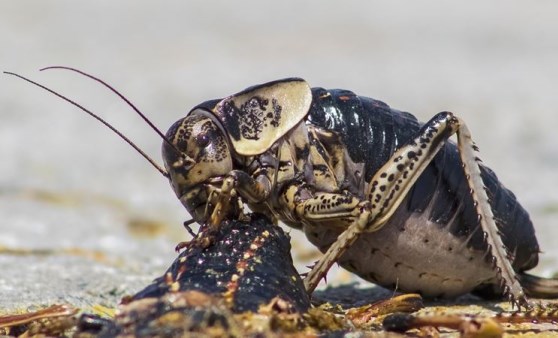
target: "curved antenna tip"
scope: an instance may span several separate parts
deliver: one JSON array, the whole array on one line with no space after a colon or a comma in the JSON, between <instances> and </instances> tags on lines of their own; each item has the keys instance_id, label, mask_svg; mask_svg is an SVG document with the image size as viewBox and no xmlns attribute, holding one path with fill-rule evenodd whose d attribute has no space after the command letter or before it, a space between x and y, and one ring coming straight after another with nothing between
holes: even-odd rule
<instances>
[{"instance_id":1,"label":"curved antenna tip","mask_svg":"<svg viewBox=\"0 0 558 338\"><path fill-rule=\"evenodd\" d=\"M54 69L65 69L72 70L78 72L82 72L77 69L72 67L64 66L49 66L41 68L40 67L39 71L42 71Z\"/></svg>"}]
</instances>

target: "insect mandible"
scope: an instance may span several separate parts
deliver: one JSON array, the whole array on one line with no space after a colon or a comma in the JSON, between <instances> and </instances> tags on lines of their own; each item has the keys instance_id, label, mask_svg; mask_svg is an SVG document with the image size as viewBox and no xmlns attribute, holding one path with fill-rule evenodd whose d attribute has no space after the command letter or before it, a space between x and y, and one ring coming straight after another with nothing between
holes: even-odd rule
<instances>
[{"instance_id":1,"label":"insect mandible","mask_svg":"<svg viewBox=\"0 0 558 338\"><path fill-rule=\"evenodd\" d=\"M128 102L164 139L162 151L165 169L161 168L123 135L82 106L39 84L16 74L10 73L35 84L76 105L110 127L141 153L168 179L176 195L195 221L202 225L203 233L196 238L210 244L212 235L224 219L239 219L245 217L242 211L245 204L252 210L263 213L294 228L303 230L310 241L325 253L304 279L307 291L312 292L334 262L365 279L385 287L397 287L400 291L417 292L430 297L452 297L472 291L487 295L502 295L519 308L530 306L526 295L546 298L558 297L558 281L530 275L525 272L537 265L539 248L532 223L512 192L503 186L492 171L481 163L476 154L478 150L464 121L450 112L438 113L427 123L421 123L411 114L393 109L381 101L359 96L349 91L312 88L301 78L289 78L254 86L231 96L202 103L172 125L164 136L123 96L103 81L83 72L68 67L52 67L76 71L104 84ZM455 133L458 143L448 140Z\"/></svg>"}]
</instances>

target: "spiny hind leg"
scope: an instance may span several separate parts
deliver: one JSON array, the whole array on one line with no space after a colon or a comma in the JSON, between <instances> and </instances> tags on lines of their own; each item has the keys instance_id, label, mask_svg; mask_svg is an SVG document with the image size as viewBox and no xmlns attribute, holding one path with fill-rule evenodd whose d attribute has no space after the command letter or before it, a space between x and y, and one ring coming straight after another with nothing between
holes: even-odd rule
<instances>
[{"instance_id":1,"label":"spiny hind leg","mask_svg":"<svg viewBox=\"0 0 558 338\"><path fill-rule=\"evenodd\" d=\"M438 114L422 127L415 138L395 152L373 177L369 184L368 203L359 203L360 215L354 215L354 220L331 246L310 272L305 282L308 291L312 291L331 266L363 232L371 232L379 230L390 218L417 179L450 136L457 132L459 152L480 224L485 236L491 261L496 270L500 286L504 293L514 305L529 307L526 297L514 271L507 251L495 222L481 175L478 159L475 155L476 147L472 141L470 133L465 123L451 113L444 112ZM313 218L307 214L306 219Z\"/></svg>"},{"instance_id":2,"label":"spiny hind leg","mask_svg":"<svg viewBox=\"0 0 558 338\"><path fill-rule=\"evenodd\" d=\"M511 256L504 244L502 240L501 234L495 222L493 214L481 175L479 164L480 159L475 154L478 149L472 140L471 134L463 120L458 119L459 127L457 133L459 152L465 174L476 211L479 223L484 233L485 240L487 244L491 262L496 271L499 285L505 297L507 297L511 303L520 309L522 305L525 309L530 307L523 289L513 268Z\"/></svg>"}]
</instances>

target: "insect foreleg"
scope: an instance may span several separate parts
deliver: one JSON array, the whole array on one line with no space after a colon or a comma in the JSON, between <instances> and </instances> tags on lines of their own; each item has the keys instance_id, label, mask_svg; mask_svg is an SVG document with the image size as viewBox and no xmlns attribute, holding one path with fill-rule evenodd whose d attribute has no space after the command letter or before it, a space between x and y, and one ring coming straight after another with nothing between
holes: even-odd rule
<instances>
[{"instance_id":1,"label":"insect foreleg","mask_svg":"<svg viewBox=\"0 0 558 338\"><path fill-rule=\"evenodd\" d=\"M340 235L323 256L312 269L305 280L307 291L312 292L320 280L327 272L333 263L341 257L352 243L364 232L373 232L379 230L397 209L409 190L448 138L459 129L459 120L450 113L444 112L438 114L422 127L415 138L395 152L391 158L385 163L371 179L367 193L368 200L359 202L352 211L353 221ZM320 210L314 198L305 202L303 218L314 219L319 216L312 213L324 214L324 210Z\"/></svg>"},{"instance_id":2,"label":"insect foreleg","mask_svg":"<svg viewBox=\"0 0 558 338\"><path fill-rule=\"evenodd\" d=\"M217 200L210 219L210 223L212 227L218 227L222 220L230 211L233 194L237 194L247 202L258 203L266 200L270 194L271 188L271 184L266 176L261 175L256 179L251 176L246 172L238 170L232 170L223 181L221 189L218 195Z\"/></svg>"}]
</instances>

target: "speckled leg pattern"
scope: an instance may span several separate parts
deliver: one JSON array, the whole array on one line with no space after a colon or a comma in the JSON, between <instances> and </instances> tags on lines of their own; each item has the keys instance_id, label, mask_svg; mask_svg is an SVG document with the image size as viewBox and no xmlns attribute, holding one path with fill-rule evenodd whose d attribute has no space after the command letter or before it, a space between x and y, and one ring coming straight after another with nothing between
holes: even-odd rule
<instances>
[{"instance_id":1,"label":"speckled leg pattern","mask_svg":"<svg viewBox=\"0 0 558 338\"><path fill-rule=\"evenodd\" d=\"M319 261L315 264L305 280L307 291L312 292L334 262L338 260L362 233L378 231L389 220L415 182L442 146L456 132L458 136L458 145L463 166L475 205L480 225L485 234L488 250L494 267L498 272L501 287L510 300L518 306L527 304L522 288L517 279L494 219L484 186L475 154L476 148L471 139L471 136L464 122L447 111L438 114L422 127L414 139L396 151L387 163L382 166L370 181L367 193L367 200L361 201L353 197L350 199L340 195L336 198L331 194L318 194L312 198L302 202L296 207L300 217L309 221L341 219L350 220L347 227ZM324 201L329 206L325 212L320 206ZM333 202L334 208L330 207Z\"/></svg>"}]
</instances>

